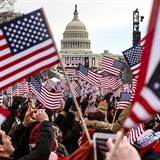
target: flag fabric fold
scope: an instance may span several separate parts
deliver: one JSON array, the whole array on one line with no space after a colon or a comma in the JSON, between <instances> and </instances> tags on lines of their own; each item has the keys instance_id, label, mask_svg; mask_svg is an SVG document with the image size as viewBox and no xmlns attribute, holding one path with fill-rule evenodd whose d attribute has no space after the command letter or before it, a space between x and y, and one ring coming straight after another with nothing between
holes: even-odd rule
<instances>
[{"instance_id":1,"label":"flag fabric fold","mask_svg":"<svg viewBox=\"0 0 160 160\"><path fill-rule=\"evenodd\" d=\"M74 152L68 157L68 160L93 160L94 158L93 148L93 144L89 144L89 142L87 141Z\"/></svg>"},{"instance_id":2,"label":"flag fabric fold","mask_svg":"<svg viewBox=\"0 0 160 160\"><path fill-rule=\"evenodd\" d=\"M142 52L142 48L139 42L138 44L122 52L125 58L129 65L131 70L134 77L137 77L139 73L141 60Z\"/></svg>"},{"instance_id":3,"label":"flag fabric fold","mask_svg":"<svg viewBox=\"0 0 160 160\"><path fill-rule=\"evenodd\" d=\"M112 88L110 89L115 90L121 86L122 86L122 82L120 78L113 77L107 76L105 77L101 77L101 86L103 89L108 88Z\"/></svg>"},{"instance_id":4,"label":"flag fabric fold","mask_svg":"<svg viewBox=\"0 0 160 160\"><path fill-rule=\"evenodd\" d=\"M43 86L42 85L35 77L31 77L30 85L30 89L31 91L36 97L44 106L46 108L51 110L55 110L60 108L61 107L62 93L60 92L53 92L49 91Z\"/></svg>"},{"instance_id":5,"label":"flag fabric fold","mask_svg":"<svg viewBox=\"0 0 160 160\"><path fill-rule=\"evenodd\" d=\"M79 64L78 76L82 79L93 85L98 86L100 85L100 81L101 75L98 73L91 71L93 70L88 69L84 66L81 64Z\"/></svg>"},{"instance_id":6,"label":"flag fabric fold","mask_svg":"<svg viewBox=\"0 0 160 160\"><path fill-rule=\"evenodd\" d=\"M131 103L131 99L132 95L131 93L123 92L122 92L120 96L120 101L118 102L117 103L116 109L119 110L127 109L125 108Z\"/></svg>"},{"instance_id":7,"label":"flag fabric fold","mask_svg":"<svg viewBox=\"0 0 160 160\"><path fill-rule=\"evenodd\" d=\"M123 67L123 62L122 62L118 60L114 59L113 58L104 56L101 60L100 67L105 71L110 74L118 76L120 73Z\"/></svg>"}]
</instances>

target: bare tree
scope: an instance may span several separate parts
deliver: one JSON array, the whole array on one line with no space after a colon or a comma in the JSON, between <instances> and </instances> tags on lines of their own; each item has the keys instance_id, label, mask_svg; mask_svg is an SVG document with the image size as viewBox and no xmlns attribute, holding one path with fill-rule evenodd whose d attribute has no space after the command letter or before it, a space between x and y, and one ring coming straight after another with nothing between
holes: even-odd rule
<instances>
[{"instance_id":1,"label":"bare tree","mask_svg":"<svg viewBox=\"0 0 160 160\"><path fill-rule=\"evenodd\" d=\"M23 14L20 13L16 13L14 10L14 4L15 4L17 0L0 0L0 24L1 24L17 17Z\"/></svg>"},{"instance_id":2,"label":"bare tree","mask_svg":"<svg viewBox=\"0 0 160 160\"><path fill-rule=\"evenodd\" d=\"M14 10L14 5L17 0L0 0L0 12L10 12L8 11L13 12Z\"/></svg>"}]
</instances>

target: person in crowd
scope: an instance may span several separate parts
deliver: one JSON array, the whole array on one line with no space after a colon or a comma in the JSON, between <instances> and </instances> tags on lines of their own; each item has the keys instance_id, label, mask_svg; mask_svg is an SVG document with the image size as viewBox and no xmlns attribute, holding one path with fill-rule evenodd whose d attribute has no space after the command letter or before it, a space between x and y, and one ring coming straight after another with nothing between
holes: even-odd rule
<instances>
[{"instance_id":1,"label":"person in crowd","mask_svg":"<svg viewBox=\"0 0 160 160\"><path fill-rule=\"evenodd\" d=\"M18 143L21 136L21 135L25 129L25 128L29 127L32 123L37 122L41 124L39 132L39 136L37 141L35 150L32 152L19 159L22 160L48 160L49 157L51 152L51 147L53 134L52 131L52 126L50 122L49 121L48 115L46 113L44 109L40 109L36 110L29 107L26 113L23 122L18 126L18 129L15 129L14 133L11 140L11 137L7 136L5 132L2 130L0 130L0 160L6 160L11 159L12 155L17 147L18 147Z\"/></svg>"},{"instance_id":2,"label":"person in crowd","mask_svg":"<svg viewBox=\"0 0 160 160\"><path fill-rule=\"evenodd\" d=\"M98 129L98 128L105 129L110 129L111 127L111 123L110 125L107 121L106 123L106 117L105 112L103 112L99 110L99 111L92 112L88 113L88 117L85 119L85 123L88 129L93 129L91 128Z\"/></svg>"},{"instance_id":3,"label":"person in crowd","mask_svg":"<svg viewBox=\"0 0 160 160\"><path fill-rule=\"evenodd\" d=\"M101 100L101 96L97 95L96 99L94 104L96 108L97 108Z\"/></svg>"},{"instance_id":4,"label":"person in crowd","mask_svg":"<svg viewBox=\"0 0 160 160\"><path fill-rule=\"evenodd\" d=\"M2 123L1 128L7 135L10 134L16 125L17 124L16 119L16 118L18 115L18 113L22 113L24 109L24 107L21 107L26 105L25 100L26 99L20 96L18 96L14 98L11 106L9 106L9 108L7 109L9 109L11 113L7 118L3 124ZM24 118L24 113L23 116ZM22 117L21 115L20 118Z\"/></svg>"},{"instance_id":5,"label":"person in crowd","mask_svg":"<svg viewBox=\"0 0 160 160\"><path fill-rule=\"evenodd\" d=\"M62 143L63 139L63 136L61 131L58 126L54 126L55 130L56 133L54 133L54 137L57 144L56 152L58 155L59 158L60 156L63 157L68 157L69 155L69 154L66 148Z\"/></svg>"},{"instance_id":6,"label":"person in crowd","mask_svg":"<svg viewBox=\"0 0 160 160\"><path fill-rule=\"evenodd\" d=\"M60 124L66 116L66 115L71 107L73 103L73 101L71 97L69 95L65 102L64 108L63 109L58 115L54 121L55 124L59 127Z\"/></svg>"},{"instance_id":7,"label":"person in crowd","mask_svg":"<svg viewBox=\"0 0 160 160\"><path fill-rule=\"evenodd\" d=\"M140 156L138 152L128 141L126 136L124 136L120 142L112 158L112 160L141 160ZM115 144L113 139L111 138L109 138L107 142L107 144L106 144L109 149L108 153L107 151L106 154L106 158L104 159L108 160L109 155L110 156L112 148L113 148ZM116 135L116 139L117 139L121 136L121 132L119 130Z\"/></svg>"},{"instance_id":8,"label":"person in crowd","mask_svg":"<svg viewBox=\"0 0 160 160\"><path fill-rule=\"evenodd\" d=\"M56 156L57 158L56 160L58 159L58 158L60 159L64 158L62 159L64 160L66 156L67 158L69 155L67 151L62 143L58 142L58 136L60 139L59 135L60 136L58 132L58 130L56 126L52 125L53 136L51 150L51 154L49 159L54 160L56 159L52 159L51 158L51 157L53 158L53 154L55 158ZM30 136L30 144L29 144L31 152L32 151L34 151L36 146L36 142L39 135L39 131L41 124L38 123L32 130Z\"/></svg>"},{"instance_id":9,"label":"person in crowd","mask_svg":"<svg viewBox=\"0 0 160 160\"><path fill-rule=\"evenodd\" d=\"M137 139L137 143L136 144L138 145L140 154L142 158L142 160L159 160L160 158L160 132L155 132L151 129L146 130L143 134L139 135L141 136Z\"/></svg>"},{"instance_id":10,"label":"person in crowd","mask_svg":"<svg viewBox=\"0 0 160 160\"><path fill-rule=\"evenodd\" d=\"M160 119L158 114L151 119L145 121L144 124L146 130L149 129L151 129L155 131L155 132L160 131Z\"/></svg>"},{"instance_id":11,"label":"person in crowd","mask_svg":"<svg viewBox=\"0 0 160 160\"><path fill-rule=\"evenodd\" d=\"M130 105L126 107L120 114L118 118L113 125L112 131L115 133L116 133L122 129L123 128L123 124L126 118L127 117L128 117L130 112L131 106L132 105Z\"/></svg>"},{"instance_id":12,"label":"person in crowd","mask_svg":"<svg viewBox=\"0 0 160 160\"><path fill-rule=\"evenodd\" d=\"M59 128L62 133L62 144L64 145L68 152L70 154L76 150L79 146L78 145L78 140L81 135L82 131L82 127L80 122L80 118L78 117L78 113L76 108L72 100L72 99L68 100L67 100L64 107L63 112L59 114L57 118L56 118L54 122ZM79 97L77 98L78 104L80 104L80 99Z\"/></svg>"},{"instance_id":13,"label":"person in crowd","mask_svg":"<svg viewBox=\"0 0 160 160\"><path fill-rule=\"evenodd\" d=\"M59 127L62 132L63 140L62 142L65 146L69 154L70 154L75 150L78 148L78 140L82 132L82 127L80 123L80 117L79 119L77 115L78 113L75 108L75 107L72 106L70 110L67 114L66 116L60 124Z\"/></svg>"}]
</instances>

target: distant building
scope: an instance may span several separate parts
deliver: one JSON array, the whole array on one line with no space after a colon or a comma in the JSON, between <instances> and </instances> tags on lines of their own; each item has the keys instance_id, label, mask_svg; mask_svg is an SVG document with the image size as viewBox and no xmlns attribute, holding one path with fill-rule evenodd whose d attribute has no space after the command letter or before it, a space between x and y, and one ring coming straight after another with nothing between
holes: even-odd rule
<instances>
[{"instance_id":1,"label":"distant building","mask_svg":"<svg viewBox=\"0 0 160 160\"><path fill-rule=\"evenodd\" d=\"M61 41L61 48L60 52L64 66L68 68L68 67L77 68L79 63L83 64L85 66L98 71L100 70L100 62L101 58L105 55L121 61L125 62L125 60L123 56L121 55L110 54L108 50L104 50L104 53L96 54L92 52L91 47L91 40L89 40L89 35L83 22L80 21L78 17L77 5L75 5L75 10L73 14L73 18L71 22L68 23L63 34L63 38ZM130 70L124 68L122 72L121 78L125 79L124 80L124 81L128 81L126 77L126 76L128 72L130 74ZM61 71L61 66L59 65L54 67L57 69L55 70ZM127 71L127 72L126 74L125 72Z\"/></svg>"}]
</instances>

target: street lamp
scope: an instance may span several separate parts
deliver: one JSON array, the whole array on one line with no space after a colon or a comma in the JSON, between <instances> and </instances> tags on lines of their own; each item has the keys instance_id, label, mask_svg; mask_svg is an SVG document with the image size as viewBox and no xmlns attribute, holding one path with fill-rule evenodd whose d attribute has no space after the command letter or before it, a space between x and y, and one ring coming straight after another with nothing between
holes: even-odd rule
<instances>
[{"instance_id":1,"label":"street lamp","mask_svg":"<svg viewBox=\"0 0 160 160\"><path fill-rule=\"evenodd\" d=\"M141 37L141 32L139 30L139 23L143 21L144 17L145 16L139 16L139 13L138 8L134 11L133 12L133 47L135 45L140 41Z\"/></svg>"}]
</instances>

